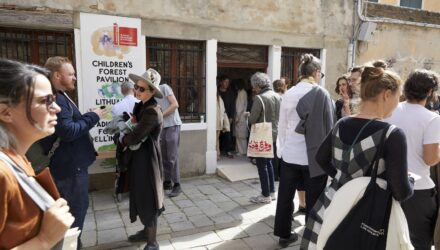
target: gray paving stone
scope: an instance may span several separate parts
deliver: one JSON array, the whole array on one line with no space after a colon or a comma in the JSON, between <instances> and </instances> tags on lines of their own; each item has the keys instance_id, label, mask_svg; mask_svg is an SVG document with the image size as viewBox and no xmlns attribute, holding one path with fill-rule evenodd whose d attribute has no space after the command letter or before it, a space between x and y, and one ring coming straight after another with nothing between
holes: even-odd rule
<instances>
[{"instance_id":1,"label":"gray paving stone","mask_svg":"<svg viewBox=\"0 0 440 250\"><path fill-rule=\"evenodd\" d=\"M114 208L117 206L114 199L110 193L110 196L107 190L101 190L92 193L93 207L94 210L96 211L109 209Z\"/></svg>"},{"instance_id":2,"label":"gray paving stone","mask_svg":"<svg viewBox=\"0 0 440 250\"><path fill-rule=\"evenodd\" d=\"M225 212L221 209L216 207L212 207L214 208L202 209L202 210L205 214L211 217L213 216L217 216L224 213Z\"/></svg>"},{"instance_id":3,"label":"gray paving stone","mask_svg":"<svg viewBox=\"0 0 440 250\"><path fill-rule=\"evenodd\" d=\"M195 206L193 207L187 207L183 209L183 212L187 217L196 215L201 214L203 214L202 210L199 208Z\"/></svg>"},{"instance_id":4,"label":"gray paving stone","mask_svg":"<svg viewBox=\"0 0 440 250\"><path fill-rule=\"evenodd\" d=\"M181 221L177 222L168 224L173 232L177 231L181 231L189 229L194 229L194 225L189 221Z\"/></svg>"},{"instance_id":5,"label":"gray paving stone","mask_svg":"<svg viewBox=\"0 0 440 250\"><path fill-rule=\"evenodd\" d=\"M208 209L217 208L216 204L210 200L208 200L204 199L206 200L196 201L193 203L198 207L203 210L206 209Z\"/></svg>"},{"instance_id":6,"label":"gray paving stone","mask_svg":"<svg viewBox=\"0 0 440 250\"><path fill-rule=\"evenodd\" d=\"M212 194L216 194L220 193L219 190L218 190L214 187L210 185L200 185L196 187L200 190L201 193L209 195Z\"/></svg>"},{"instance_id":7,"label":"gray paving stone","mask_svg":"<svg viewBox=\"0 0 440 250\"><path fill-rule=\"evenodd\" d=\"M185 249L197 247L205 245L213 244L214 243L221 242L221 240L217 235L216 233L211 231L212 232L207 232L191 235L181 237L177 237L173 239L171 239L172 246L176 249Z\"/></svg>"},{"instance_id":8,"label":"gray paving stone","mask_svg":"<svg viewBox=\"0 0 440 250\"><path fill-rule=\"evenodd\" d=\"M240 239L235 239L237 240L222 241L224 242L216 243L212 244L207 246L208 249L223 250L244 250L251 249L244 241Z\"/></svg>"},{"instance_id":9,"label":"gray paving stone","mask_svg":"<svg viewBox=\"0 0 440 250\"><path fill-rule=\"evenodd\" d=\"M170 198L168 198L174 202L178 201L179 200L185 200L190 199L183 193L182 192L179 196Z\"/></svg>"},{"instance_id":10,"label":"gray paving stone","mask_svg":"<svg viewBox=\"0 0 440 250\"><path fill-rule=\"evenodd\" d=\"M229 223L235 221L235 219L231 216L225 213L214 216L209 218L214 221L215 224L222 224Z\"/></svg>"},{"instance_id":11,"label":"gray paving stone","mask_svg":"<svg viewBox=\"0 0 440 250\"><path fill-rule=\"evenodd\" d=\"M168 214L173 213L180 212L180 210L177 206L173 204L174 205L171 205L165 206L165 212L164 210L163 214Z\"/></svg>"},{"instance_id":12,"label":"gray paving stone","mask_svg":"<svg viewBox=\"0 0 440 250\"><path fill-rule=\"evenodd\" d=\"M114 208L113 209L109 209L105 210L97 211L95 215L96 219L97 227L98 231L103 230L117 228L123 226L123 220L122 220L118 210Z\"/></svg>"},{"instance_id":13,"label":"gray paving stone","mask_svg":"<svg viewBox=\"0 0 440 250\"><path fill-rule=\"evenodd\" d=\"M83 247L88 247L95 246L97 243L97 234L96 230L92 230L94 231L86 231L82 232L81 237L81 241L83 245Z\"/></svg>"},{"instance_id":14,"label":"gray paving stone","mask_svg":"<svg viewBox=\"0 0 440 250\"><path fill-rule=\"evenodd\" d=\"M187 218L197 227L202 227L211 225L215 224L205 215L195 215Z\"/></svg>"},{"instance_id":15,"label":"gray paving stone","mask_svg":"<svg viewBox=\"0 0 440 250\"><path fill-rule=\"evenodd\" d=\"M226 240L238 239L243 238L248 236L248 234L240 227L232 227L230 228L223 229L219 230L216 230L217 235L223 240L228 241Z\"/></svg>"},{"instance_id":16,"label":"gray paving stone","mask_svg":"<svg viewBox=\"0 0 440 250\"><path fill-rule=\"evenodd\" d=\"M209 184L220 183L221 183L220 179L216 178L209 178L205 179L205 182Z\"/></svg>"},{"instance_id":17,"label":"gray paving stone","mask_svg":"<svg viewBox=\"0 0 440 250\"><path fill-rule=\"evenodd\" d=\"M83 230L82 230L83 232L92 230L96 230L96 224L95 217L94 213L88 213L86 216L84 223Z\"/></svg>"},{"instance_id":18,"label":"gray paving stone","mask_svg":"<svg viewBox=\"0 0 440 250\"><path fill-rule=\"evenodd\" d=\"M228 197L221 193L219 193L215 194L207 195L210 200L211 200L215 203L229 201L231 201L231 198Z\"/></svg>"},{"instance_id":19,"label":"gray paving stone","mask_svg":"<svg viewBox=\"0 0 440 250\"><path fill-rule=\"evenodd\" d=\"M246 242L246 244L252 248L253 249L257 249L262 250L264 249L271 250L279 248L279 247L276 241L269 236L270 235L264 234L266 235L250 236L252 237L243 238L242 240Z\"/></svg>"},{"instance_id":20,"label":"gray paving stone","mask_svg":"<svg viewBox=\"0 0 440 250\"><path fill-rule=\"evenodd\" d=\"M179 200L175 202L178 207L180 208L184 208L196 206L195 205L191 200Z\"/></svg>"},{"instance_id":21,"label":"gray paving stone","mask_svg":"<svg viewBox=\"0 0 440 250\"><path fill-rule=\"evenodd\" d=\"M127 240L127 236L126 231L122 228L113 228L115 229L110 229L106 230L98 231L98 244L103 244L120 241L124 241Z\"/></svg>"},{"instance_id":22,"label":"gray paving stone","mask_svg":"<svg viewBox=\"0 0 440 250\"><path fill-rule=\"evenodd\" d=\"M164 217L169 224L178 222L187 221L187 218L185 214L181 212L177 212L177 213L164 214Z\"/></svg>"},{"instance_id":23,"label":"gray paving stone","mask_svg":"<svg viewBox=\"0 0 440 250\"><path fill-rule=\"evenodd\" d=\"M225 211L230 211L234 209L239 207L239 204L231 200L230 201L220 202L217 203L217 206L221 209Z\"/></svg>"},{"instance_id":24,"label":"gray paving stone","mask_svg":"<svg viewBox=\"0 0 440 250\"><path fill-rule=\"evenodd\" d=\"M273 231L274 230L264 223L260 222L252 224L239 226L250 236L253 236L267 234Z\"/></svg>"}]
</instances>

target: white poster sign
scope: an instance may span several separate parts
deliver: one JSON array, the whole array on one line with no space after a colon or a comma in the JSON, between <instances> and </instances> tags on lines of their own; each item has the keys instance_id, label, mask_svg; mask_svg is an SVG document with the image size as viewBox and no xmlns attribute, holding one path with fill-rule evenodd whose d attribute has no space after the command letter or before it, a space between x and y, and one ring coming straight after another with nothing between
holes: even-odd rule
<instances>
[{"instance_id":1,"label":"white poster sign","mask_svg":"<svg viewBox=\"0 0 440 250\"><path fill-rule=\"evenodd\" d=\"M94 108L101 107L108 110L108 116L103 119L90 131L94 142L95 147L98 153L112 150L116 147L113 143L112 136L103 132L106 125L111 119L111 109L113 105L123 98L120 88L121 83L129 80L128 73L142 74L145 70L146 65L145 56L145 41L142 40L141 33L141 20L136 18L128 18L122 17L81 13L80 20L81 60L81 67L82 91L79 95L84 111Z\"/></svg>"}]
</instances>

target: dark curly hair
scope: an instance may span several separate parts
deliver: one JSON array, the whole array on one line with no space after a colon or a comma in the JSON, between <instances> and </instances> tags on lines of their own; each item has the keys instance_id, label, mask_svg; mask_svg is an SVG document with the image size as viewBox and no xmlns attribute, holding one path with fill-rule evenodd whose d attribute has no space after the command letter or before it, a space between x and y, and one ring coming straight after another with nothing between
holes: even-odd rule
<instances>
[{"instance_id":1,"label":"dark curly hair","mask_svg":"<svg viewBox=\"0 0 440 250\"><path fill-rule=\"evenodd\" d=\"M421 101L425 99L430 97L428 93L432 90L433 93L438 90L439 82L439 78L438 74L433 71L422 69L416 69L409 75L404 85L404 94L406 98L410 101Z\"/></svg>"}]
</instances>

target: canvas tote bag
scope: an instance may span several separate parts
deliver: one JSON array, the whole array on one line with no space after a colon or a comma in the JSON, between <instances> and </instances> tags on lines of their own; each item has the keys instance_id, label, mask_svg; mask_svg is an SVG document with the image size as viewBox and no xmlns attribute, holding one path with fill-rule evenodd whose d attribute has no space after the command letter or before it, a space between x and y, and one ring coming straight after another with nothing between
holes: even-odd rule
<instances>
[{"instance_id":1,"label":"canvas tote bag","mask_svg":"<svg viewBox=\"0 0 440 250\"><path fill-rule=\"evenodd\" d=\"M247 154L248 157L270 158L274 158L273 147L272 126L272 122L266 122L265 115L265 106L263 100L259 95L255 96L259 99L262 104L263 110L263 122L259 123L252 124L249 140Z\"/></svg>"}]
</instances>

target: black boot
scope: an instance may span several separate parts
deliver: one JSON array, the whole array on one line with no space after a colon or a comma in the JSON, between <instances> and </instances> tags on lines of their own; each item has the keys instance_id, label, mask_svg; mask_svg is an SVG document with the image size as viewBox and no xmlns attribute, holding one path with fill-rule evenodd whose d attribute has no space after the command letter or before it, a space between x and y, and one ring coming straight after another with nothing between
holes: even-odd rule
<instances>
[{"instance_id":1,"label":"black boot","mask_svg":"<svg viewBox=\"0 0 440 250\"><path fill-rule=\"evenodd\" d=\"M147 244L144 248L144 250L159 250L159 245L156 239L157 227L148 227L145 229L147 238L148 238L147 243Z\"/></svg>"},{"instance_id":2,"label":"black boot","mask_svg":"<svg viewBox=\"0 0 440 250\"><path fill-rule=\"evenodd\" d=\"M146 231L147 231L145 227L144 230L141 230L136 233L137 234L132 235L131 234L128 238L129 241L134 242L143 241L147 241L147 235Z\"/></svg>"},{"instance_id":3,"label":"black boot","mask_svg":"<svg viewBox=\"0 0 440 250\"><path fill-rule=\"evenodd\" d=\"M181 187L179 183L175 183L170 194L167 196L172 197L177 197L182 191Z\"/></svg>"}]
</instances>

